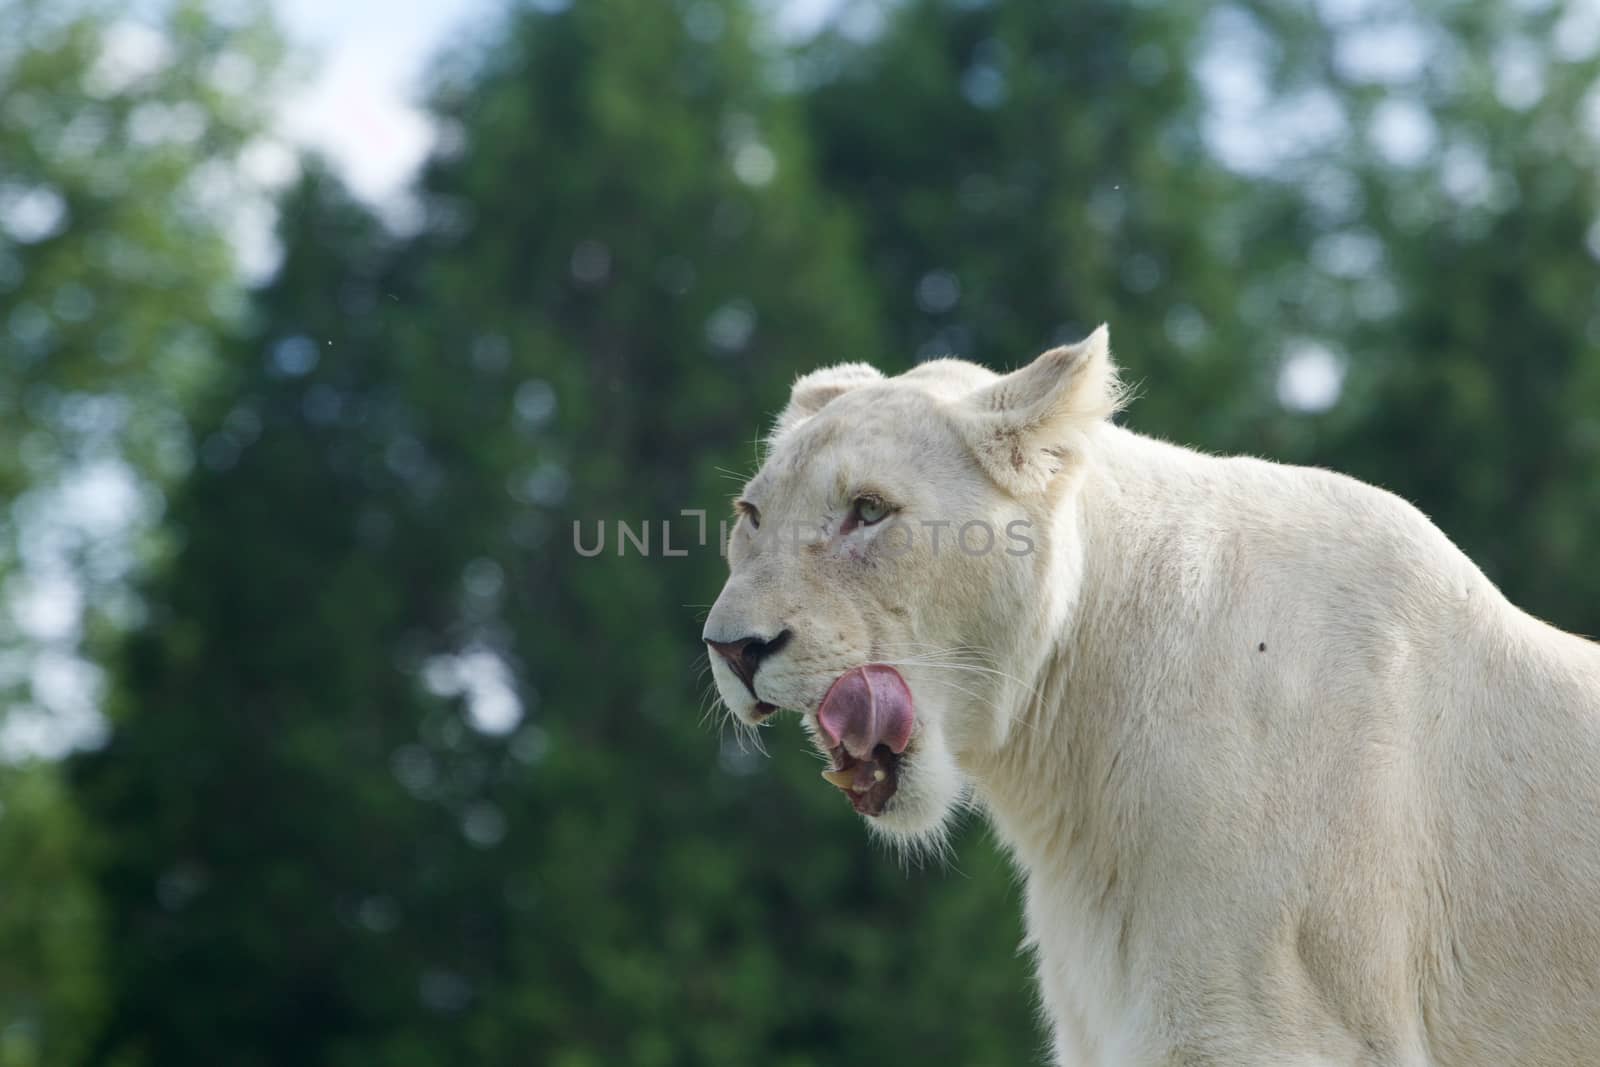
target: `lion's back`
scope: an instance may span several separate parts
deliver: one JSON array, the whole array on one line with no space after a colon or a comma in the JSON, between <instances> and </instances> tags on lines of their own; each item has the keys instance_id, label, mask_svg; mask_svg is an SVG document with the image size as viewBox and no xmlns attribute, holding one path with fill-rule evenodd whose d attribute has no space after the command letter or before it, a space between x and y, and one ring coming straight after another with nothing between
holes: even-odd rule
<instances>
[{"instance_id":1,"label":"lion's back","mask_svg":"<svg viewBox=\"0 0 1600 1067\"><path fill-rule=\"evenodd\" d=\"M1332 852L1381 856L1370 885L1407 911L1413 977L1425 1001L1423 1026L1441 1062L1600 1062L1600 646L1536 620L1513 605L1421 511L1392 494L1339 474L1243 460L1231 475L1254 488L1259 504L1239 509L1239 566L1278 624L1280 640L1298 643L1299 661L1277 685L1294 693L1306 718L1330 717L1338 727L1300 732L1324 747L1323 766L1340 766L1326 781L1353 817ZM1328 868L1334 878L1347 855Z\"/></svg>"}]
</instances>

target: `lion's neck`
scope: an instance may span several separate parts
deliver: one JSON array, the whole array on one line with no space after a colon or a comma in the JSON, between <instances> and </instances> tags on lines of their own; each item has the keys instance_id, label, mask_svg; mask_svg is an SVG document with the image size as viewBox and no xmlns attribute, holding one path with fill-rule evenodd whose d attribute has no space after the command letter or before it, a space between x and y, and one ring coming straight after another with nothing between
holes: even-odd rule
<instances>
[{"instance_id":1,"label":"lion's neck","mask_svg":"<svg viewBox=\"0 0 1600 1067\"><path fill-rule=\"evenodd\" d=\"M1053 636L1044 659L1026 670L1033 692L1018 700L1004 745L966 760L981 800L997 830L1030 876L1104 882L1108 907L1136 875L1141 833L1140 793L1131 784L1150 734L1147 721L1168 663L1162 659L1161 630L1182 612L1182 586L1166 580L1173 566L1174 546L1194 537L1200 482L1183 468L1206 464L1206 457L1112 429L1078 491L1060 505L1072 510L1083 554L1069 573L1051 579L1072 581L1070 617Z\"/></svg>"},{"instance_id":2,"label":"lion's neck","mask_svg":"<svg viewBox=\"0 0 1600 1067\"><path fill-rule=\"evenodd\" d=\"M1009 665L1032 686L1003 717L1012 723L1001 745L962 759L984 809L1026 876L1026 942L1035 949L1044 1006L1055 1022L1058 1057L1065 1063L1098 1056L1100 1062L1125 1062L1137 1044L1149 984L1139 974L1151 930L1140 897L1152 883L1145 858L1151 854L1145 783L1161 687L1175 683L1170 655L1163 657L1163 635L1184 615L1182 581L1173 581L1172 566L1186 567L1182 546L1202 536L1196 523L1206 460L1130 434L1109 429L1084 472L1082 484L1058 506L1080 552L1040 580L1064 586L1047 590L1048 603L1068 606L1039 661Z\"/></svg>"}]
</instances>

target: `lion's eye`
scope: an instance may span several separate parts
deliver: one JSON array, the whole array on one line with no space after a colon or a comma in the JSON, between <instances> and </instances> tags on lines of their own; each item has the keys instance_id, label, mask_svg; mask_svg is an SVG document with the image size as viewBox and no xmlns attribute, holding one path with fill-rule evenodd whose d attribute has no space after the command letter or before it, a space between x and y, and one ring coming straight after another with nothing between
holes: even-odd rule
<instances>
[{"instance_id":1,"label":"lion's eye","mask_svg":"<svg viewBox=\"0 0 1600 1067\"><path fill-rule=\"evenodd\" d=\"M752 530L760 529L760 512L754 505L742 500L737 502L735 506L739 513L744 516L749 523Z\"/></svg>"},{"instance_id":2,"label":"lion's eye","mask_svg":"<svg viewBox=\"0 0 1600 1067\"><path fill-rule=\"evenodd\" d=\"M889 515L892 509L882 500L876 497L864 496L855 500L853 504L853 515L859 525L864 526L869 526L881 521Z\"/></svg>"}]
</instances>

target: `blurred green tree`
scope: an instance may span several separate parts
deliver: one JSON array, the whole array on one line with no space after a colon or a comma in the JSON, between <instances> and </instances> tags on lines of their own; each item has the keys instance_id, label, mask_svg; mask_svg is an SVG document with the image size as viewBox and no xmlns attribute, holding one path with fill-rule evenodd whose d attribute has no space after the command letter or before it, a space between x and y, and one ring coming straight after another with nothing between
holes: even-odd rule
<instances>
[{"instance_id":1,"label":"blurred green tree","mask_svg":"<svg viewBox=\"0 0 1600 1067\"><path fill-rule=\"evenodd\" d=\"M236 343L210 417L200 421L199 463L172 502L168 522L181 545L167 571L147 588L147 620L127 642L111 697L112 737L106 748L78 758L77 795L96 832L96 877L106 903L108 978L113 992L107 1025L96 1035L93 1061L124 1064L326 1062L318 1046L360 1024L364 1008L399 976L381 938L362 937L363 925L384 927L396 905L385 880L427 843L391 777L374 784L369 768L387 770L392 737L418 703L390 659L399 610L432 591L403 577L403 564L362 544L387 520L405 489L383 463L383 436L406 414L377 393L318 408L310 393L368 370L379 320L346 314L347 300L371 286L384 239L379 226L312 175L284 210L285 264L259 300L258 325ZM375 431L340 435L342 411ZM322 351L339 354L307 384Z\"/></svg>"},{"instance_id":2,"label":"blurred green tree","mask_svg":"<svg viewBox=\"0 0 1600 1067\"><path fill-rule=\"evenodd\" d=\"M84 829L54 763L34 762L0 767L0 870L4 871L0 897L0 1064L4 1067L40 1067L81 1062L87 1050L87 1035L102 1017L107 994L102 967L101 906L88 872Z\"/></svg>"},{"instance_id":3,"label":"blurred green tree","mask_svg":"<svg viewBox=\"0 0 1600 1067\"><path fill-rule=\"evenodd\" d=\"M1306 250L1274 302L1256 301L1262 312L1299 327L1285 338L1283 370L1328 367L1344 379L1337 405L1278 420L1270 450L1286 459L1328 465L1394 490L1427 512L1520 606L1569 630L1600 635L1600 578L1586 565L1600 510L1600 197L1595 85L1600 73L1600 18L1580 6L1435 3L1325 10L1266 0L1238 10L1239 30L1259 43L1260 70L1281 113L1262 122L1269 131L1294 122L1323 131L1278 161L1265 184L1294 187L1303 205L1272 238ZM1281 392L1294 407L1293 381Z\"/></svg>"},{"instance_id":4,"label":"blurred green tree","mask_svg":"<svg viewBox=\"0 0 1600 1067\"><path fill-rule=\"evenodd\" d=\"M41 495L93 462L130 466L134 476L175 477L189 460L183 414L214 367L215 338L242 308L242 292L225 209L248 210L255 188L242 158L253 152L258 166L272 151L263 139L266 93L278 64L279 42L256 4L234 4L225 19L196 1L153 5L138 18L93 0L13 0L0 10L0 308L0 498L13 502L3 528L8 533L27 518L24 490ZM14 564L15 539L7 537L0 564Z\"/></svg>"},{"instance_id":5,"label":"blurred green tree","mask_svg":"<svg viewBox=\"0 0 1600 1067\"><path fill-rule=\"evenodd\" d=\"M263 127L263 90L277 65L278 41L254 4L233 5L225 18L199 3L145 5L138 16L97 0L13 0L0 6L0 619L0 766L0 1065L76 1063L102 1003L95 897L83 874L85 843L50 756L93 737L99 675L82 654L99 650L138 609L124 585L161 506L157 482L181 475L188 460L183 410L214 363L217 330L240 311L243 293L219 205L250 202L241 160Z\"/></svg>"},{"instance_id":6,"label":"blurred green tree","mask_svg":"<svg viewBox=\"0 0 1600 1067\"><path fill-rule=\"evenodd\" d=\"M1105 320L1130 382L1149 385L1128 417L1134 427L1220 449L1254 448L1272 415L1270 374L1280 337L1251 327L1239 308L1240 275L1271 279L1286 249L1265 239L1295 202L1280 189L1260 189L1222 166L1203 137L1208 99L1197 77L1206 39L1206 6L1102 2L910 0L889 6L886 26L859 41L838 30L803 51L798 69L825 182L859 218L898 362L953 353L1003 369L1019 365L1050 345L1078 339Z\"/></svg>"},{"instance_id":7,"label":"blurred green tree","mask_svg":"<svg viewBox=\"0 0 1600 1067\"><path fill-rule=\"evenodd\" d=\"M790 377L822 360L881 354L848 226L816 193L791 105L771 94L742 4L638 4L598 0L555 14L519 13L488 52L446 69L437 105L442 147L422 186L422 232L393 247L318 177L285 206L285 268L263 296L199 451L203 462L169 511L184 546L148 594L151 621L130 644L114 695L112 740L78 766L79 792L98 832L115 1002L97 1057L149 1063L538 1063L881 1062L910 1054L977 1061L1030 1056L1038 1045L1005 872L991 851L968 857L984 889L941 874L915 885L869 844L792 735L771 764L710 733L689 699L702 658L696 609L721 582L715 527L733 487L717 465L751 466L753 432L782 401ZM572 549L570 520L651 522L655 554L582 558ZM967 941L906 937L929 923L991 931ZM680 509L711 508L707 547ZM691 556L663 557L662 519Z\"/></svg>"}]
</instances>

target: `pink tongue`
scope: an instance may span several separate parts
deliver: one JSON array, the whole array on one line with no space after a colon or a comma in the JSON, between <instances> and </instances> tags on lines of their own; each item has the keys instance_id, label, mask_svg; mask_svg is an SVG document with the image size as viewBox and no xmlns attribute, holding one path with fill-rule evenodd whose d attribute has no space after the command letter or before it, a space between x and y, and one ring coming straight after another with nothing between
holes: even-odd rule
<instances>
[{"instance_id":1,"label":"pink tongue","mask_svg":"<svg viewBox=\"0 0 1600 1067\"><path fill-rule=\"evenodd\" d=\"M834 682L823 699L818 715L820 728L831 749L843 744L847 752L860 759L868 759L878 744L886 744L895 753L902 752L909 741L914 721L913 701L906 683L894 668L881 664L871 664L848 671Z\"/></svg>"}]
</instances>

